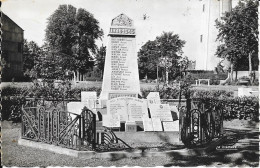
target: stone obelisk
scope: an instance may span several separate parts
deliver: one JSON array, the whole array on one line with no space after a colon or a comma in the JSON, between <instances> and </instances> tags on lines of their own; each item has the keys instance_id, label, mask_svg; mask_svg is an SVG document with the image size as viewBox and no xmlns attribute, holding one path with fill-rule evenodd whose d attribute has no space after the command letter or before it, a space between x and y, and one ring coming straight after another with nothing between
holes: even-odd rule
<instances>
[{"instance_id":1,"label":"stone obelisk","mask_svg":"<svg viewBox=\"0 0 260 168\"><path fill-rule=\"evenodd\" d=\"M103 81L102 86L102 90L100 95L100 99L107 100L118 97L137 97L140 92L140 86L139 79L138 66L136 46L135 29L133 25L133 21L124 14L120 14L119 16L115 17L112 21L108 36L108 41L105 62Z\"/></svg>"}]
</instances>

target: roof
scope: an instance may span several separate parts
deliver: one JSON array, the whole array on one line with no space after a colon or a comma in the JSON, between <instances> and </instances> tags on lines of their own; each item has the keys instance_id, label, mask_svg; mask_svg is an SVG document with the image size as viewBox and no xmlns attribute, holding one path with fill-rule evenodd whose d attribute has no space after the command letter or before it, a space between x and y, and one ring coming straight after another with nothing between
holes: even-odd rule
<instances>
[{"instance_id":1,"label":"roof","mask_svg":"<svg viewBox=\"0 0 260 168\"><path fill-rule=\"evenodd\" d=\"M10 20L18 27L22 30L24 31L24 29L20 27L17 23L12 20L12 19L2 12L2 17L5 17Z\"/></svg>"}]
</instances>

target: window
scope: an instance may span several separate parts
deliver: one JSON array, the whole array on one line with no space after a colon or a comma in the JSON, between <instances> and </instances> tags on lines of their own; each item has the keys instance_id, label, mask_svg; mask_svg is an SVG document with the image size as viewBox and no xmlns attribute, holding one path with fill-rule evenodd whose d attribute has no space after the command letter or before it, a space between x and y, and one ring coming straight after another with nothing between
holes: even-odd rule
<instances>
[{"instance_id":1,"label":"window","mask_svg":"<svg viewBox=\"0 0 260 168\"><path fill-rule=\"evenodd\" d=\"M203 4L203 12L205 12L205 4Z\"/></svg>"},{"instance_id":2,"label":"window","mask_svg":"<svg viewBox=\"0 0 260 168\"><path fill-rule=\"evenodd\" d=\"M203 35L200 35L200 41L202 44L203 40Z\"/></svg>"}]
</instances>

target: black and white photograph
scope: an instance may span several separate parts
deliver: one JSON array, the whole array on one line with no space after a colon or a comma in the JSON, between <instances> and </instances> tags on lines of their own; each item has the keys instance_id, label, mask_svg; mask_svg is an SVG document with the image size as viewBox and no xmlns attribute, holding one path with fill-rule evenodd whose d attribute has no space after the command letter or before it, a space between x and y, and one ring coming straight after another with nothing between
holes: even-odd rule
<instances>
[{"instance_id":1,"label":"black and white photograph","mask_svg":"<svg viewBox=\"0 0 260 168\"><path fill-rule=\"evenodd\" d=\"M0 0L1 4L0 14L1 60L0 72L1 103L0 110L1 166L9 167L150 167L259 167L259 56L258 52L259 48L259 0L253 0L48 0Z\"/></svg>"}]
</instances>

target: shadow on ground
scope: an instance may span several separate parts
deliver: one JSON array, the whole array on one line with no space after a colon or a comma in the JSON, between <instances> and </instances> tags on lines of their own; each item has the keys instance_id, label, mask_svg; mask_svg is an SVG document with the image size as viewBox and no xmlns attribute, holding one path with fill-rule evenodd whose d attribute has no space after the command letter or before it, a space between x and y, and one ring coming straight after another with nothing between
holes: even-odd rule
<instances>
[{"instance_id":1,"label":"shadow on ground","mask_svg":"<svg viewBox=\"0 0 260 168\"><path fill-rule=\"evenodd\" d=\"M183 155L176 153L170 155L171 159L171 163L165 164L166 167L171 166L192 166L207 165L224 166L222 165L229 166L240 166L259 167L259 131L255 130L241 130L227 129L226 132L228 135L228 141L220 145L223 149L218 149L212 152L202 156L197 155L193 156L187 156L183 157Z\"/></svg>"}]
</instances>

